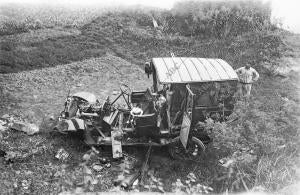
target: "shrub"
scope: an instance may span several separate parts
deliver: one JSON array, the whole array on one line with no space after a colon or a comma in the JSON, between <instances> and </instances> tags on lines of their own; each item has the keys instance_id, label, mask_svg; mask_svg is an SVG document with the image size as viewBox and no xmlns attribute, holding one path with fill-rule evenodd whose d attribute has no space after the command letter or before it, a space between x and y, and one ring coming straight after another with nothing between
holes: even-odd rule
<instances>
[{"instance_id":1,"label":"shrub","mask_svg":"<svg viewBox=\"0 0 300 195\"><path fill-rule=\"evenodd\" d=\"M167 23L165 28L170 29L174 32L180 32L181 35L188 36L215 37L222 38L220 37L235 36L247 32L260 31L264 29L269 29L271 25L271 8L269 3L262 3L262 1L220 1L216 2L206 1L190 1L186 2L179 2L175 4L171 15L167 16Z\"/></svg>"},{"instance_id":2,"label":"shrub","mask_svg":"<svg viewBox=\"0 0 300 195\"><path fill-rule=\"evenodd\" d=\"M255 101L249 104L242 102L237 103L234 114L239 117L238 121L229 123L221 122L215 122L209 118L203 125L213 139L213 147L217 148L222 158L221 161L225 170L223 179L226 184L225 189L232 191L248 190L256 186L262 186L267 190L277 190L293 182L296 178L295 171L295 162L298 160L293 156L298 153L297 144L299 144L298 137L299 128L293 120L296 109L299 116L299 106L294 105L297 103L284 103L277 99L269 99L272 103L276 102L277 106L281 106L280 110L273 109L264 111L261 102ZM277 121L285 121L284 124ZM294 111L291 110L292 106ZM287 113L285 110L289 110Z\"/></svg>"},{"instance_id":3,"label":"shrub","mask_svg":"<svg viewBox=\"0 0 300 195\"><path fill-rule=\"evenodd\" d=\"M5 35L10 35L24 32L28 32L29 28L27 27L25 23L12 20L8 20L4 22L3 22L0 27L0 36Z\"/></svg>"}]
</instances>

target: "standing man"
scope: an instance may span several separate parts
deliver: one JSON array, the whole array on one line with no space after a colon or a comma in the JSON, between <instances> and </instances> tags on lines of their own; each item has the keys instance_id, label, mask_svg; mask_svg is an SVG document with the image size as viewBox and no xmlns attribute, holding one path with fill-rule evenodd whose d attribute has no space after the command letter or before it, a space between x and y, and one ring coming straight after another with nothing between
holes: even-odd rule
<instances>
[{"instance_id":1,"label":"standing man","mask_svg":"<svg viewBox=\"0 0 300 195\"><path fill-rule=\"evenodd\" d=\"M243 97L249 98L250 96L251 91L252 83L256 82L258 80L259 76L258 72L253 68L251 67L249 63L246 63L248 64L244 67L239 68L235 70L239 77L239 85L238 90L239 88L239 94L242 94Z\"/></svg>"}]
</instances>

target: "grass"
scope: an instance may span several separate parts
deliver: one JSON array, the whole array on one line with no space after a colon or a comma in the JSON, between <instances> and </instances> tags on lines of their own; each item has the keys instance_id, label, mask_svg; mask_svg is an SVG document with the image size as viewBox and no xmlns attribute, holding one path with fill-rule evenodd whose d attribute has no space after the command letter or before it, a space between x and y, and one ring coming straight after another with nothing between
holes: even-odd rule
<instances>
[{"instance_id":1,"label":"grass","mask_svg":"<svg viewBox=\"0 0 300 195\"><path fill-rule=\"evenodd\" d=\"M55 26L47 25L47 20L44 21L46 28L50 27L55 29L45 29L23 34L10 36L5 36L0 40L1 44L0 61L1 73L7 73L46 67L87 59L93 57L100 57L108 53L118 56L139 65L143 65L145 60L156 56L169 56L171 52L178 56L220 57L228 61L233 65L245 63L254 59L256 64L273 58L280 57L281 51L285 49L282 45L280 37L280 32L274 31L257 29L257 31L250 30L245 33L238 34L234 33L222 38L216 37L211 33L203 32L206 38L202 38L202 31L185 37L183 33L175 33L183 29L178 29L181 25L186 14L187 9L182 16L179 14L178 7L170 12L158 10L138 9L123 10L116 12L97 12L92 9L90 15L85 11L80 15L75 15L81 13L80 9L67 12L67 14L72 14L78 18L80 25L70 26L61 18L69 18L61 13L59 8L54 9L52 16L55 15L57 21L64 23L58 24L48 21ZM51 11L39 9L39 11L32 16L45 19L44 15L51 17ZM158 19L162 29L156 30L152 29L152 16ZM245 14L252 13L254 4L250 4L238 2L245 7ZM165 31L164 29L174 18L176 29ZM223 3L218 4L215 8L210 4L205 4L209 9L218 10ZM257 14L262 17L266 17L261 9ZM235 9L235 4L229 4L230 9ZM213 16L209 16L207 20L214 19ZM203 14L209 14L202 10ZM266 5L260 4L257 7Z\"/></svg>"},{"instance_id":2,"label":"grass","mask_svg":"<svg viewBox=\"0 0 300 195\"><path fill-rule=\"evenodd\" d=\"M212 37L201 39L197 36L185 37L178 34L169 34L153 30L150 23L140 22L149 19L149 15L135 12L119 12L106 14L78 27L67 28L63 27L37 30L30 33L25 33L1 37L0 68L1 72L0 76L1 88L1 114L20 112L20 116L30 118L31 115L37 115L40 120L43 115L59 112L68 88L83 82L83 87L75 87L71 90L87 90L95 93L103 99L114 90L118 90L118 81L128 81L133 86L144 87L148 82L137 67L142 67L145 61L158 56L170 56L171 51L177 56L216 57L225 59L236 68L241 66L248 62L254 62L254 67L261 73L261 79L253 87L253 96L249 105L237 105L237 114L241 117L238 121L228 125L220 124L215 124L216 131L214 144L200 163L182 162L167 160L159 153L154 155L158 160L151 165L160 167L155 170L155 176L163 179L164 184L167 191L172 191L172 185L178 177L184 180L189 172L193 172L200 183L212 187L214 191L222 193L227 190L234 192L254 189L260 186L266 191L273 192L296 182L299 176L295 173L299 166L297 162L299 153L299 114L298 78L297 73L290 73L288 78L274 76L272 71L265 68L264 64L281 65L279 59L286 56L294 58L298 57L300 38L281 30L266 30L244 33L234 37L230 37L220 39ZM35 138L47 138L45 145L51 147L42 155L30 160L22 165L24 169L34 170L34 163L41 166L30 177L36 179L39 172L45 171L44 176L46 180L56 179L43 190L37 191L44 183L38 183L31 192L42 192L47 193L52 187L55 192L75 189L74 185L63 181L77 176L69 175L71 171L77 172L77 165L71 165L66 172L61 173L65 168L58 162L54 163L55 171L46 163L54 161L53 152L60 147L65 147L75 156L74 162L80 163L79 157L83 155L84 149L74 140L63 137L52 137L47 135ZM6 189L13 189L14 178L19 182L24 179L16 176L16 171L21 171L22 178L27 174L13 165L3 176L2 181L10 180ZM224 158L238 161L232 168L225 168L219 165L217 161ZM14 138L26 140L26 135L18 135ZM105 181L105 186L111 187L111 183ZM16 192L22 192L19 184ZM56 170L61 175L54 175ZM108 190L104 187L97 190ZM185 182L186 188L191 187ZM254 153L249 156L251 149ZM68 140L73 143L68 145ZM41 160L45 156L45 161Z\"/></svg>"}]
</instances>

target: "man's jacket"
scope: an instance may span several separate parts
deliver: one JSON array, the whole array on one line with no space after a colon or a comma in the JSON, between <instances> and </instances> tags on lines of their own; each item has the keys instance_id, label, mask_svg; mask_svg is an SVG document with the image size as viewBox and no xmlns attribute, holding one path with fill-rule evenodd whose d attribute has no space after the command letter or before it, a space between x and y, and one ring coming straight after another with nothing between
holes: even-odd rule
<instances>
[{"instance_id":1,"label":"man's jacket","mask_svg":"<svg viewBox=\"0 0 300 195\"><path fill-rule=\"evenodd\" d=\"M254 69L250 67L249 69L244 68L246 67L242 67L234 71L238 72L237 73L239 77L239 81L242 83L246 84L250 84L258 80L259 76L259 73Z\"/></svg>"}]
</instances>

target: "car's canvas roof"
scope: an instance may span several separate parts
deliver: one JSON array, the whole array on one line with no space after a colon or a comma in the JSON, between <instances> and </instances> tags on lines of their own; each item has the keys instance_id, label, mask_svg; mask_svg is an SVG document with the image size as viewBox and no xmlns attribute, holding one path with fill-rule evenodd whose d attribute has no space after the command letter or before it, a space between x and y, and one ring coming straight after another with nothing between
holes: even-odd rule
<instances>
[{"instance_id":1,"label":"car's canvas roof","mask_svg":"<svg viewBox=\"0 0 300 195\"><path fill-rule=\"evenodd\" d=\"M205 82L218 81L233 80L237 80L238 76L234 70L228 63L221 59L200 58L182 57L167 57L165 58L153 58L152 61L155 68L159 83L165 83L163 84L172 83L182 83Z\"/></svg>"}]
</instances>

